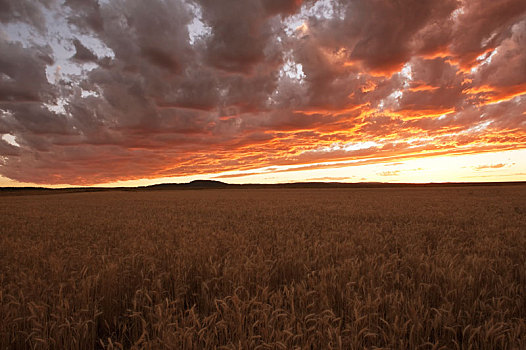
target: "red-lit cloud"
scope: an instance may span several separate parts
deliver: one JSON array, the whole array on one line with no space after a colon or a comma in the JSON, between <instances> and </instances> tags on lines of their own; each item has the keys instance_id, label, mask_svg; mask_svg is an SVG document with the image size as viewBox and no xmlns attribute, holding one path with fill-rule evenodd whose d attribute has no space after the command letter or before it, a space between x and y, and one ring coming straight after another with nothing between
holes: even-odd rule
<instances>
[{"instance_id":1,"label":"red-lit cloud","mask_svg":"<svg viewBox=\"0 0 526 350\"><path fill-rule=\"evenodd\" d=\"M253 175L256 168L289 165L297 169L316 169L357 161L361 164L385 160L396 161L433 155L487 152L526 148L526 4L523 0L423 1L352 0L346 1L248 0L244 1L188 0L117 1L67 0L63 6L56 0L0 0L0 135L10 134L16 142L0 137L0 175L26 183L87 185L123 180L238 171ZM382 176L396 176L396 171L383 171ZM65 18L61 25L53 18ZM322 162L344 162L335 165Z\"/></svg>"}]
</instances>

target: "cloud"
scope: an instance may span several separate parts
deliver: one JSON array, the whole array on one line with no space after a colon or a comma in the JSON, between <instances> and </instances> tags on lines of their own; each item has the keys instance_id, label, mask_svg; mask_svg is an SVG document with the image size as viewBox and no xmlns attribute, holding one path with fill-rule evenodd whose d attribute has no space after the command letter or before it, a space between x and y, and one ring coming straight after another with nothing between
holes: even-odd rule
<instances>
[{"instance_id":1,"label":"cloud","mask_svg":"<svg viewBox=\"0 0 526 350\"><path fill-rule=\"evenodd\" d=\"M0 80L0 100L2 103L27 102L41 102L48 101L53 97L54 91L54 87L49 84L45 72L46 66L53 63L53 59L50 52L51 48L47 47L37 46L28 48L19 43L12 43L5 40L0 40L0 72L3 76Z\"/></svg>"},{"instance_id":2,"label":"cloud","mask_svg":"<svg viewBox=\"0 0 526 350\"><path fill-rule=\"evenodd\" d=\"M521 0L429 1L299 1L251 0L225 3L211 0L95 1L67 0L62 4L54 0L28 1L0 0L0 77L0 134L14 135L19 147L0 140L0 175L16 180L44 184L92 184L132 179L239 171L249 174L258 168L276 166L305 169L330 167L333 162L372 162L412 158L430 155L470 153L522 148L526 145L526 53L526 4ZM62 74L52 75L58 65ZM56 25L53 19L65 18Z\"/></svg>"},{"instance_id":3,"label":"cloud","mask_svg":"<svg viewBox=\"0 0 526 350\"><path fill-rule=\"evenodd\" d=\"M524 19L524 15L526 11L526 4L520 0L506 0L497 2L488 0L480 0L476 1L463 2L461 7L456 10L456 19L453 26L454 38L449 46L450 51L456 56L462 65L469 66L475 64L476 58L485 52L499 47L505 39L510 36L512 28L517 23Z\"/></svg>"},{"instance_id":4,"label":"cloud","mask_svg":"<svg viewBox=\"0 0 526 350\"><path fill-rule=\"evenodd\" d=\"M225 179L232 178L249 176L254 175L259 175L262 173L253 172L249 172L247 173L229 174L220 175L212 177L212 178L217 179Z\"/></svg>"},{"instance_id":5,"label":"cloud","mask_svg":"<svg viewBox=\"0 0 526 350\"><path fill-rule=\"evenodd\" d=\"M80 40L76 39L73 42L76 52L72 59L83 62L95 61L97 60L97 56L82 44Z\"/></svg>"},{"instance_id":6,"label":"cloud","mask_svg":"<svg viewBox=\"0 0 526 350\"><path fill-rule=\"evenodd\" d=\"M46 26L47 22L43 10L50 7L54 0L40 0L36 1L28 0L0 0L0 22L3 23L20 22L27 23L33 26L38 30L43 32L46 31Z\"/></svg>"},{"instance_id":7,"label":"cloud","mask_svg":"<svg viewBox=\"0 0 526 350\"><path fill-rule=\"evenodd\" d=\"M475 167L475 170L496 169L507 167L512 165L514 164L498 163L498 164L494 164L480 165Z\"/></svg>"},{"instance_id":8,"label":"cloud","mask_svg":"<svg viewBox=\"0 0 526 350\"><path fill-rule=\"evenodd\" d=\"M377 173L377 175L382 176L389 177L393 176L397 176L401 173L400 172L399 170L394 170L392 171L385 171Z\"/></svg>"},{"instance_id":9,"label":"cloud","mask_svg":"<svg viewBox=\"0 0 526 350\"><path fill-rule=\"evenodd\" d=\"M309 181L324 181L328 182L341 181L347 181L351 179L351 177L320 177L316 178L310 178L306 180Z\"/></svg>"}]
</instances>

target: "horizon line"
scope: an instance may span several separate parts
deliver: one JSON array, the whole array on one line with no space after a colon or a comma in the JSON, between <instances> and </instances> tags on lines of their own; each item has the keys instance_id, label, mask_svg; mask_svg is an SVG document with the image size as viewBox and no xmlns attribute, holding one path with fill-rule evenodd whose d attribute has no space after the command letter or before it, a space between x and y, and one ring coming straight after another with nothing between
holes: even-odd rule
<instances>
[{"instance_id":1,"label":"horizon line","mask_svg":"<svg viewBox=\"0 0 526 350\"><path fill-rule=\"evenodd\" d=\"M146 189L161 186L173 186L201 188L208 188L213 189L214 187L205 184L212 184L223 187L246 187L255 186L266 187L279 186L302 185L307 185L315 187L318 184L321 188L325 185L339 185L344 186L348 185L363 186L371 185L386 186L396 186L401 187L406 186L413 187L411 186L420 187L434 185L443 186L450 185L465 186L474 185L521 185L526 184L526 181L521 180L513 181L455 181L433 182L390 182L368 181L353 182L331 181L299 181L266 183L230 183L218 180L198 179L188 182L163 182L149 185L137 186L114 186L110 187L97 185L62 187L32 186L0 186L0 191L11 190L87 190L94 189L99 190L132 189Z\"/></svg>"}]
</instances>

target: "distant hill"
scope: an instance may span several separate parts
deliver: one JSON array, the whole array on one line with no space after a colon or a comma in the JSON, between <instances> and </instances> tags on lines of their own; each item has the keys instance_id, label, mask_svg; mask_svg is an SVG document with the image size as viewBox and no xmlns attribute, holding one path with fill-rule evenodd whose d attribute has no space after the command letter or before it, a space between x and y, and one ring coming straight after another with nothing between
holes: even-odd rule
<instances>
[{"instance_id":1,"label":"distant hill","mask_svg":"<svg viewBox=\"0 0 526 350\"><path fill-rule=\"evenodd\" d=\"M194 180L188 183L167 183L145 186L138 187L138 189L151 189L155 190L174 189L207 189L222 188L226 188L234 186L234 187L237 185L231 185L220 181L212 180Z\"/></svg>"}]
</instances>

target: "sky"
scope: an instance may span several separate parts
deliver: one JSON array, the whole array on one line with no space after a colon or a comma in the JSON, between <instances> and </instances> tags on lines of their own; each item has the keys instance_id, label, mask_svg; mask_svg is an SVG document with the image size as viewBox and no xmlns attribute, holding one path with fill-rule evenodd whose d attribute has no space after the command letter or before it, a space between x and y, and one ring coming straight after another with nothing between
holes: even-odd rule
<instances>
[{"instance_id":1,"label":"sky","mask_svg":"<svg viewBox=\"0 0 526 350\"><path fill-rule=\"evenodd\" d=\"M134 186L208 178L233 183L276 183L297 181L386 182L526 181L526 0L309 0L0 0L0 186Z\"/></svg>"}]
</instances>

